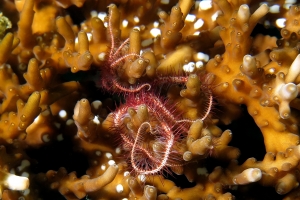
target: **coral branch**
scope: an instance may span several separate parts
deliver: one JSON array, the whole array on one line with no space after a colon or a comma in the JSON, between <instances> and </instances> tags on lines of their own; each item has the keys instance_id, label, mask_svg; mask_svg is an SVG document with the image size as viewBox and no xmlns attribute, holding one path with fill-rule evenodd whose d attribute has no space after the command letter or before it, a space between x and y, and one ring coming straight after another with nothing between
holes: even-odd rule
<instances>
[{"instance_id":1,"label":"coral branch","mask_svg":"<svg viewBox=\"0 0 300 200\"><path fill-rule=\"evenodd\" d=\"M198 199L297 199L299 195L299 175L300 147L299 143L300 105L299 93L300 85L300 7L293 1L249 1L219 0L205 1L183 0L100 0L49 0L45 1L23 0L16 1L6 0L1 2L0 25L0 159L0 199L58 199L58 192L67 199Z\"/></svg>"}]
</instances>

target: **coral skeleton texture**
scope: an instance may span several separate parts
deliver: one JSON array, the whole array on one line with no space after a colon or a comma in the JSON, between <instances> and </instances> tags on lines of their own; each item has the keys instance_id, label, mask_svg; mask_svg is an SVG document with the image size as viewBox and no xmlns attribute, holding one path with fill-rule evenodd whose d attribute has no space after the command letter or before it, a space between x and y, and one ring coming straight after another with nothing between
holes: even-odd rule
<instances>
[{"instance_id":1,"label":"coral skeleton texture","mask_svg":"<svg viewBox=\"0 0 300 200\"><path fill-rule=\"evenodd\" d=\"M299 141L300 109L300 8L295 1L269 1L265 2L245 0L90 0L1 0L0 5L0 200L56 200L60 199L125 200L136 199L146 200L251 199L282 199L289 200L300 199L300 146Z\"/></svg>"}]
</instances>

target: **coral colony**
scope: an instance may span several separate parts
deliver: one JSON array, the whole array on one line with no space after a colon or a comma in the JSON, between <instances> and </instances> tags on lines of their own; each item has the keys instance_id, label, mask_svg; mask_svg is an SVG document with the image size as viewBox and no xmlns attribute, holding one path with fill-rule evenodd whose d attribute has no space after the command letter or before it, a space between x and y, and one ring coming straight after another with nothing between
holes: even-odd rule
<instances>
[{"instance_id":1,"label":"coral colony","mask_svg":"<svg viewBox=\"0 0 300 200\"><path fill-rule=\"evenodd\" d=\"M237 199L282 199L289 200L300 199L300 148L299 144L300 102L298 98L300 87L300 9L293 0L273 2L230 0L198 1L186 0L18 0L3 0L0 4L0 155L0 199L8 200L87 199L127 200L134 199L160 200Z\"/></svg>"}]
</instances>

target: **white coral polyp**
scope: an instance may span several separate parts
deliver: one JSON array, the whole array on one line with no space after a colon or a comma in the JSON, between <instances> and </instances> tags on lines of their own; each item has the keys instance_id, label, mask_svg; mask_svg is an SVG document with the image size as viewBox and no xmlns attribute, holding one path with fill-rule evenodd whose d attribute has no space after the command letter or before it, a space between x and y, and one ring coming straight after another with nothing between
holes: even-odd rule
<instances>
[{"instance_id":1,"label":"white coral polyp","mask_svg":"<svg viewBox=\"0 0 300 200\"><path fill-rule=\"evenodd\" d=\"M293 83L289 83L285 84L282 84L278 86L277 95L276 95L280 101L279 104L279 109L280 117L284 119L288 118L290 115L290 110L289 103L297 97L299 92L298 89L297 85L296 85Z\"/></svg>"},{"instance_id":2,"label":"white coral polyp","mask_svg":"<svg viewBox=\"0 0 300 200\"><path fill-rule=\"evenodd\" d=\"M234 177L233 180L234 184L243 185L250 183L259 181L261 179L262 175L262 173L260 169L258 168L248 168L241 173Z\"/></svg>"},{"instance_id":3,"label":"white coral polyp","mask_svg":"<svg viewBox=\"0 0 300 200\"><path fill-rule=\"evenodd\" d=\"M29 185L29 179L26 177L19 176L11 174L10 174L6 177L8 178L4 181L4 185L8 188L12 190L23 190L28 189Z\"/></svg>"},{"instance_id":4,"label":"white coral polyp","mask_svg":"<svg viewBox=\"0 0 300 200\"><path fill-rule=\"evenodd\" d=\"M300 54L298 54L298 55L295 59L291 65L287 74L285 80L286 83L293 82L297 79L296 78L300 75L300 66L299 68L300 62Z\"/></svg>"},{"instance_id":5,"label":"white coral polyp","mask_svg":"<svg viewBox=\"0 0 300 200\"><path fill-rule=\"evenodd\" d=\"M296 85L293 83L288 83L284 85L283 85L279 91L279 95L282 100L291 101L297 97L298 95L298 90L297 85Z\"/></svg>"}]
</instances>

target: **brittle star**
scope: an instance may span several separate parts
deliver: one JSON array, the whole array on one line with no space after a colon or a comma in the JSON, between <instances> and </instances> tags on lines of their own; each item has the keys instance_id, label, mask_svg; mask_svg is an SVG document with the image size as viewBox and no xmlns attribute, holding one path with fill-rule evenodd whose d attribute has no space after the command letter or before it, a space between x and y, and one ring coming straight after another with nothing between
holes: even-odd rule
<instances>
[{"instance_id":1,"label":"brittle star","mask_svg":"<svg viewBox=\"0 0 300 200\"><path fill-rule=\"evenodd\" d=\"M176 134L183 134L178 132L179 130L188 131L187 129L176 129L177 133L175 133L172 129L177 123L190 122L194 122L191 120L178 120L158 97L150 93L145 96L141 95L139 99L135 100L135 102L130 101L129 106L125 105L115 112L114 117L114 123L117 128L124 127L123 119L128 116L127 112L128 108L132 108L136 111L142 103L150 113L148 114L157 119L154 121L145 121L140 124L136 133L130 131L127 133L122 132L121 128L119 129L121 138L130 150L130 162L134 172L140 175L151 175L159 173L167 167L175 167L184 165L172 157L179 153L172 149L175 141L176 143ZM153 144L153 150L147 148L143 145L145 138L149 136L149 134L153 136L159 136L158 141ZM201 120L205 119L210 111L211 107L209 107ZM212 102L212 97L210 99Z\"/></svg>"},{"instance_id":2,"label":"brittle star","mask_svg":"<svg viewBox=\"0 0 300 200\"><path fill-rule=\"evenodd\" d=\"M110 80L111 81L113 85L117 90L117 92L129 93L133 93L141 91L143 89L148 87L148 91L151 87L152 86L148 83L144 83L140 85L134 84L136 85L131 85L129 88L120 82L117 70L118 70L121 64L128 59L133 57L138 58L142 58L140 54L134 53L126 53L124 56L122 51L126 48L130 41L129 37L128 39L127 39L121 44L117 47L117 45L115 41L115 37L113 33L112 26L112 8L109 9L108 26L108 30L111 46L110 44L110 49L107 61L105 65L107 69L107 71L103 72L102 82L103 84L102 85L107 89L113 89L111 85L109 85ZM110 76L105 76L107 75L108 72ZM114 6L116 5L111 5Z\"/></svg>"}]
</instances>

